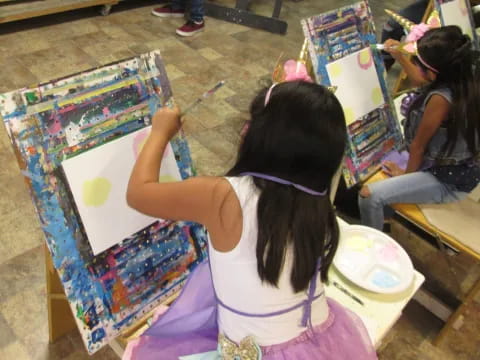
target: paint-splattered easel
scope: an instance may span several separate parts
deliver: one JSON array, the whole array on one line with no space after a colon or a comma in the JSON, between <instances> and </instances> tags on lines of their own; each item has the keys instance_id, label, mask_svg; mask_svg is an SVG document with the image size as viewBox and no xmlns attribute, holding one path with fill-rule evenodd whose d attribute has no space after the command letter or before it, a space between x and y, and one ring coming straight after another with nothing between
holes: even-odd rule
<instances>
[{"instance_id":1,"label":"paint-splattered easel","mask_svg":"<svg viewBox=\"0 0 480 360\"><path fill-rule=\"evenodd\" d=\"M46 270L47 300L48 320L49 342L53 343L63 336L77 329L77 326L61 282L53 265L50 253L46 245L44 245L45 262ZM120 357L121 357L128 342L132 339L137 337L149 327L148 321L152 316L153 311L148 313L143 317L137 321L124 331L114 340L109 344L113 351ZM173 302L179 293L176 293L164 302L165 306Z\"/></svg>"}]
</instances>

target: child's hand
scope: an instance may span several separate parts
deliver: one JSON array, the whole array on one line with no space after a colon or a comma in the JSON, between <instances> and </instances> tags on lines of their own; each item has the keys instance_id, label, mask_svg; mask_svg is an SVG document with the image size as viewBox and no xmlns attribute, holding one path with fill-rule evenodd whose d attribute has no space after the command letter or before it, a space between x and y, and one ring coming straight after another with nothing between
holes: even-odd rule
<instances>
[{"instance_id":1,"label":"child's hand","mask_svg":"<svg viewBox=\"0 0 480 360\"><path fill-rule=\"evenodd\" d=\"M382 164L383 166L383 171L388 175L392 177L393 177L405 174L405 170L404 170L397 165L396 163L390 161L386 161Z\"/></svg>"},{"instance_id":2,"label":"child's hand","mask_svg":"<svg viewBox=\"0 0 480 360\"><path fill-rule=\"evenodd\" d=\"M384 43L384 51L392 55L393 58L397 59L402 56L402 54L398 49L399 44L400 46L400 42L396 40L392 39L387 39Z\"/></svg>"},{"instance_id":3,"label":"child's hand","mask_svg":"<svg viewBox=\"0 0 480 360\"><path fill-rule=\"evenodd\" d=\"M158 110L154 115L152 119L152 133L162 134L164 136L169 140L177 133L181 126L180 115L180 109L176 105L172 108L164 107Z\"/></svg>"}]
</instances>

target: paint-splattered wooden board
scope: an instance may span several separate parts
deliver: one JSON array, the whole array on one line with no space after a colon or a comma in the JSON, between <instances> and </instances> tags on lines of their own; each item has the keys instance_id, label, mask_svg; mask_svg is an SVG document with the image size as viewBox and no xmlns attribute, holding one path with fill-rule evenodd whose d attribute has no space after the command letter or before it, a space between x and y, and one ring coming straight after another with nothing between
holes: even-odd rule
<instances>
[{"instance_id":1,"label":"paint-splattered wooden board","mask_svg":"<svg viewBox=\"0 0 480 360\"><path fill-rule=\"evenodd\" d=\"M93 353L133 322L179 289L187 275L206 255L206 234L204 228L197 224L180 222L154 223L98 255L94 256L86 237L61 166L63 160L150 125L151 116L159 106L164 106L171 97L171 90L159 51L147 54L36 86L0 95L0 110L21 169L31 193L51 254L88 352ZM181 134L171 142L181 177L185 178L194 175L188 145Z\"/></svg>"},{"instance_id":2,"label":"paint-splattered wooden board","mask_svg":"<svg viewBox=\"0 0 480 360\"><path fill-rule=\"evenodd\" d=\"M402 136L393 105L386 85L383 61L379 52L370 50L370 44L377 43L372 15L367 0L353 4L302 20L303 31L308 41L309 52L317 82L324 85L338 85L336 94L342 104L347 122L348 142L343 173L347 186L351 186L366 179L379 169L382 158L388 153L402 146Z\"/></svg>"}]
</instances>

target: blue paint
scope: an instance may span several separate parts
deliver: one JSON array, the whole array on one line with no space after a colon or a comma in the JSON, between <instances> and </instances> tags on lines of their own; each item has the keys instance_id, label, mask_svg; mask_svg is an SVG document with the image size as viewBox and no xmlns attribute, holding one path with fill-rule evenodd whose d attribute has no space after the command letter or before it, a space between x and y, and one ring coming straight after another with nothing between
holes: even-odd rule
<instances>
[{"instance_id":1,"label":"blue paint","mask_svg":"<svg viewBox=\"0 0 480 360\"><path fill-rule=\"evenodd\" d=\"M384 270L376 270L373 275L371 280L373 284L381 288L391 288L396 286L400 284L400 280L397 277L390 273Z\"/></svg>"}]
</instances>

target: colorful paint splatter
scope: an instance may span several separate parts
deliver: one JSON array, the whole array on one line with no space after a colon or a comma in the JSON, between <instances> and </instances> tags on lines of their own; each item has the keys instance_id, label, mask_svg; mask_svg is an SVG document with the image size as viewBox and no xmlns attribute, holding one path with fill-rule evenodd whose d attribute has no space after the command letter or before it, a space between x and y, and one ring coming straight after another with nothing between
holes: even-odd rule
<instances>
[{"instance_id":1,"label":"colorful paint splatter","mask_svg":"<svg viewBox=\"0 0 480 360\"><path fill-rule=\"evenodd\" d=\"M395 115L395 111L386 87L384 64L379 52L373 52L373 59L380 84L381 90L371 94L372 99L381 99L383 94L384 104L371 111L366 115L359 118L352 118L353 113L348 108L344 109L348 122L347 128L349 140L343 172L346 183L349 187L364 180L379 169L382 158L388 153L403 146L400 128ZM324 85L332 85L328 74L327 65L377 43L372 15L367 1L362 1L351 5L302 20L302 25L305 36L308 40L308 48L315 76L317 82ZM370 59L359 59L359 64L370 67Z\"/></svg>"},{"instance_id":2,"label":"colorful paint splatter","mask_svg":"<svg viewBox=\"0 0 480 360\"><path fill-rule=\"evenodd\" d=\"M89 353L95 352L126 327L179 289L187 275L206 255L206 231L198 224L179 222L156 222L95 257L82 230L82 225L60 166L62 160L149 125L154 110L167 104L172 94L159 52L155 51L141 56L30 88L0 95L0 111L8 131L19 163L30 189L52 257ZM171 142L182 178L194 175L188 146L182 135Z\"/></svg>"}]
</instances>

